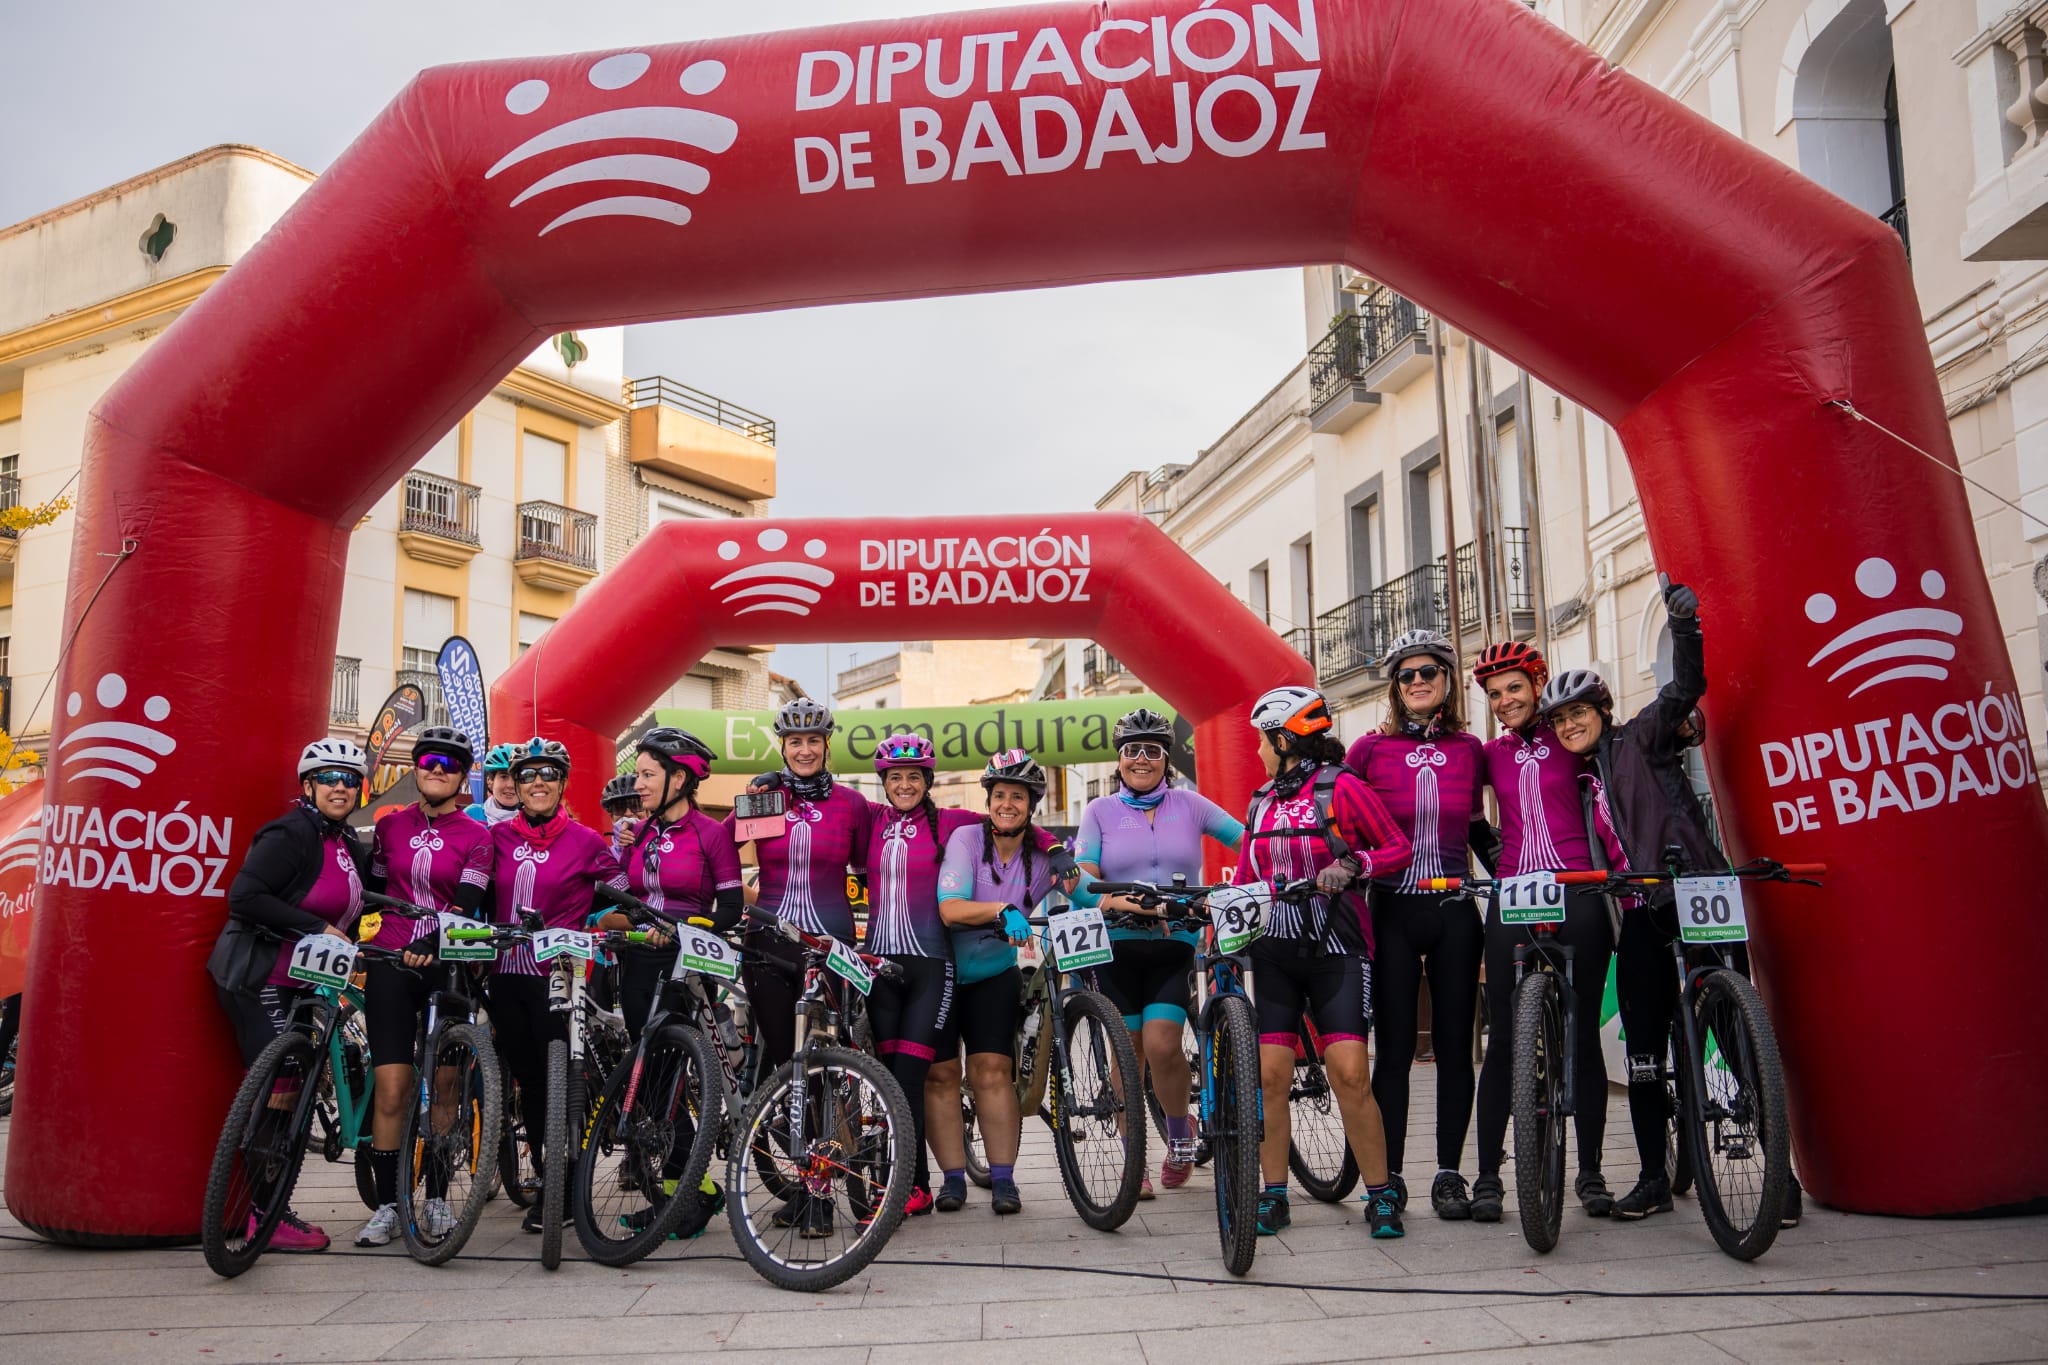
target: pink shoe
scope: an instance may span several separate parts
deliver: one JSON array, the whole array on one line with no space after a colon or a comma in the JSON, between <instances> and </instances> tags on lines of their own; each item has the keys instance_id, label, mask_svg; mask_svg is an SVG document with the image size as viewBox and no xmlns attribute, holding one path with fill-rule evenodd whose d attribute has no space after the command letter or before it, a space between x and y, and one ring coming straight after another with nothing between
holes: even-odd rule
<instances>
[{"instance_id":1,"label":"pink shoe","mask_svg":"<svg viewBox=\"0 0 2048 1365\"><path fill-rule=\"evenodd\" d=\"M1156 1195L1150 1177L1142 1178L1138 1197L1141 1201L1155 1199Z\"/></svg>"},{"instance_id":2,"label":"pink shoe","mask_svg":"<svg viewBox=\"0 0 2048 1365\"><path fill-rule=\"evenodd\" d=\"M329 1246L329 1239L322 1229L306 1222L293 1211L288 1209L280 1220L268 1244L268 1250L283 1253L307 1253L324 1251ZM255 1221L252 1216L252 1233Z\"/></svg>"},{"instance_id":3,"label":"pink shoe","mask_svg":"<svg viewBox=\"0 0 2048 1365\"><path fill-rule=\"evenodd\" d=\"M931 1213L935 1206L934 1199L927 1189L913 1188L907 1201L905 1211L907 1216L920 1216Z\"/></svg>"},{"instance_id":4,"label":"pink shoe","mask_svg":"<svg viewBox=\"0 0 2048 1365\"><path fill-rule=\"evenodd\" d=\"M1168 1160L1162 1163L1160 1182L1168 1190L1178 1189L1186 1184L1192 1173L1192 1164Z\"/></svg>"}]
</instances>

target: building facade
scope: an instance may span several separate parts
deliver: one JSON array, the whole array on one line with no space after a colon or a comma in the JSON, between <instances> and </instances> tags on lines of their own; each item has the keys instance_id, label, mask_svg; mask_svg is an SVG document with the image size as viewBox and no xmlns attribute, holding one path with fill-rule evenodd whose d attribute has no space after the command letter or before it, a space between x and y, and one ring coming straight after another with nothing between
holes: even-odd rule
<instances>
[{"instance_id":1,"label":"building facade","mask_svg":"<svg viewBox=\"0 0 2048 1365\"><path fill-rule=\"evenodd\" d=\"M1039 651L1030 640L902 641L893 652L842 669L834 679L833 704L835 711L877 710L999 704L1032 698L1044 665ZM941 772L937 775L932 798L940 806L981 809L979 772ZM879 801L881 789L872 772L841 774ZM1064 798L1057 773L1045 808L1059 809Z\"/></svg>"}]
</instances>

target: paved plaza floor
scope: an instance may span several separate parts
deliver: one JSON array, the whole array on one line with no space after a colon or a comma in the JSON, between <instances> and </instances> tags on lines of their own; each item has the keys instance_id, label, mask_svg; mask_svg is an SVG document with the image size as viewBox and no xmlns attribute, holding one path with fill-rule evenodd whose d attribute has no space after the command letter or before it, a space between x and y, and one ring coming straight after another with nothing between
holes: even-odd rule
<instances>
[{"instance_id":1,"label":"paved plaza floor","mask_svg":"<svg viewBox=\"0 0 2048 1365\"><path fill-rule=\"evenodd\" d=\"M799 1358L809 1365L894 1361L1047 1361L1065 1365L1248 1365L1429 1356L1437 1360L1800 1361L2048 1361L2048 1218L1928 1221L1844 1216L1816 1207L1760 1261L1742 1265L1717 1251L1690 1198L1671 1215L1626 1225L1568 1212L1558 1249L1540 1257L1522 1242L1512 1206L1501 1225L1444 1224L1427 1211L1427 1176L1418 1177L1405 1240L1369 1241L1356 1202L1324 1207L1295 1192L1293 1229L1262 1241L1251 1276L1234 1283L1220 1271L1209 1175L1145 1204L1119 1233L1094 1233L1076 1218L1062 1193L1045 1127L1031 1120L1019 1173L1025 1213L998 1220L978 1190L965 1211L910 1220L869 1271L828 1294L794 1295L773 1289L739 1260L722 1217L705 1236L618 1271L575 1258L549 1274L508 1201L494 1201L464 1257L439 1270L415 1266L398 1247L359 1253L349 1243L364 1217L348 1166L312 1162L295 1203L337 1241L321 1256L269 1256L236 1281L217 1279L195 1249L89 1253L46 1246L0 1213L0 1362L533 1361L549 1362ZM1605 1166L1622 1190L1635 1171L1623 1099L1613 1095ZM1432 1150L1432 1071L1420 1067L1409 1151ZM2031 1303L1940 1295L2036 1295Z\"/></svg>"}]
</instances>

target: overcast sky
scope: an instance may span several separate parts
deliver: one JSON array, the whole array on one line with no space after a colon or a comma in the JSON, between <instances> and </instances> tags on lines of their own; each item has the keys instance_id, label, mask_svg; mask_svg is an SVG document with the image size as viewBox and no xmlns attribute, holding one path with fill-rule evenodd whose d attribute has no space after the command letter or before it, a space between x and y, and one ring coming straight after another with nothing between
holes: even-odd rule
<instances>
[{"instance_id":1,"label":"overcast sky","mask_svg":"<svg viewBox=\"0 0 2048 1365\"><path fill-rule=\"evenodd\" d=\"M1282 377L1303 351L1299 274L1289 271L766 314L637 328L628 337L628 374L664 374L774 417L779 429L779 516L1085 509L1124 471L1192 457ZM564 3L560 0L375 0L321 7L213 0L184 5L0 0L9 57L0 100L0 224L12 223L213 143L250 143L321 171L419 68L456 61L589 50L987 6L938 0L673 0L669 3ZM774 664L819 693L829 688L822 647L778 650ZM836 648L830 663L843 669L852 651Z\"/></svg>"}]
</instances>

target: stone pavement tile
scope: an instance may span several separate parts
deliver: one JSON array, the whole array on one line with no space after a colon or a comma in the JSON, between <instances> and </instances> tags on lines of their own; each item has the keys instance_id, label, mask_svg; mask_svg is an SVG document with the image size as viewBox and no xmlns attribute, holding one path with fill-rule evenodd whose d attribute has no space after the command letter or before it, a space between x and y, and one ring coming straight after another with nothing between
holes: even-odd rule
<instances>
[{"instance_id":1,"label":"stone pavement tile","mask_svg":"<svg viewBox=\"0 0 2048 1365\"><path fill-rule=\"evenodd\" d=\"M1366 1280L1403 1276L1403 1270L1366 1239L1353 1251L1312 1253L1298 1256L1268 1255L1267 1239L1262 1239L1257 1255L1246 1277L1232 1277L1223 1267L1219 1257L1212 1255L1199 1260L1167 1263L1167 1270L1183 1280L1182 1293L1198 1289L1208 1282L1225 1288L1274 1283L1319 1287L1328 1283L1348 1284Z\"/></svg>"},{"instance_id":2,"label":"stone pavement tile","mask_svg":"<svg viewBox=\"0 0 2048 1365\"><path fill-rule=\"evenodd\" d=\"M1189 1293L1164 1296L1119 1296L1090 1298L1068 1295L983 1303L983 1338L990 1341L1039 1337L1088 1335L1108 1330L1134 1332L1154 1329L1318 1320L1324 1316L1309 1295L1298 1290L1269 1289L1256 1294Z\"/></svg>"},{"instance_id":3,"label":"stone pavement tile","mask_svg":"<svg viewBox=\"0 0 2048 1365\"><path fill-rule=\"evenodd\" d=\"M129 1296L162 1296L226 1292L230 1282L218 1277L199 1260L182 1267L111 1270L68 1271L54 1268L0 1275L0 1299L13 1301L66 1298L93 1299ZM308 1289L334 1287L331 1280L325 1285L304 1285ZM263 1287L285 1289L302 1287L282 1284ZM249 1272L253 1274L268 1267L266 1263Z\"/></svg>"},{"instance_id":4,"label":"stone pavement tile","mask_svg":"<svg viewBox=\"0 0 2048 1365\"><path fill-rule=\"evenodd\" d=\"M976 1301L920 1305L915 1312L903 1312L900 1307L864 1308L847 1312L754 1312L743 1315L727 1340L736 1348L781 1348L945 1341L975 1341L981 1337L981 1305Z\"/></svg>"},{"instance_id":5,"label":"stone pavement tile","mask_svg":"<svg viewBox=\"0 0 2048 1365\"><path fill-rule=\"evenodd\" d=\"M1999 1261L2048 1261L2048 1216L2024 1219L1984 1220L1974 1226L1960 1226L1956 1224L1919 1222L1915 1234L1917 1240L1958 1256L1962 1260L1987 1263Z\"/></svg>"},{"instance_id":6,"label":"stone pavement tile","mask_svg":"<svg viewBox=\"0 0 2048 1365\"><path fill-rule=\"evenodd\" d=\"M628 1313L653 1292L644 1283L616 1288L579 1285L519 1286L515 1288L480 1289L451 1286L402 1291L388 1290L364 1294L330 1314L323 1322L335 1324L366 1322L412 1321L429 1323L566 1317L609 1318ZM424 1275L415 1281L422 1286L434 1283Z\"/></svg>"},{"instance_id":7,"label":"stone pavement tile","mask_svg":"<svg viewBox=\"0 0 2048 1365\"><path fill-rule=\"evenodd\" d=\"M937 1304L968 1303L1041 1297L1052 1300L1070 1296L1094 1296L1110 1291L1098 1286L1113 1286L1113 1292L1124 1296L1173 1295L1176 1287L1169 1279L1110 1279L1076 1274L1069 1271L1040 1271L1014 1268L982 1269L889 1265L877 1265L868 1269L869 1289L862 1306L867 1309ZM1144 1263L1132 1268L1164 1272L1161 1263Z\"/></svg>"},{"instance_id":8,"label":"stone pavement tile","mask_svg":"<svg viewBox=\"0 0 2048 1365\"><path fill-rule=\"evenodd\" d=\"M1069 1241L1015 1242L999 1248L1005 1266L1039 1265L1044 1266L1119 1266L1220 1256L1219 1238L1213 1229L1209 1232L1166 1236L1091 1237Z\"/></svg>"},{"instance_id":9,"label":"stone pavement tile","mask_svg":"<svg viewBox=\"0 0 2048 1365\"><path fill-rule=\"evenodd\" d=\"M970 1365L974 1362L987 1362L991 1365L1102 1365L1146 1365L1147 1357L1135 1335L1119 1334L1019 1340L877 1345L867 1358L871 1365ZM811 1356L807 1351L804 1365L810 1365Z\"/></svg>"},{"instance_id":10,"label":"stone pavement tile","mask_svg":"<svg viewBox=\"0 0 2048 1365\"><path fill-rule=\"evenodd\" d=\"M208 1365L266 1365L273 1361L334 1362L377 1359L409 1335L418 1324L388 1324L333 1331L301 1326L235 1327L148 1331L133 1330L59 1333L34 1339L19 1357L43 1365L101 1365L106 1362L204 1361Z\"/></svg>"},{"instance_id":11,"label":"stone pavement tile","mask_svg":"<svg viewBox=\"0 0 2048 1365\"><path fill-rule=\"evenodd\" d=\"M1178 1210L1150 1211L1142 1209L1136 1220L1142 1223L1145 1234L1155 1236L1206 1233L1213 1237L1217 1229L1217 1217L1214 1202L1210 1201L1202 1207ZM1295 1214L1298 1222L1301 1215Z\"/></svg>"},{"instance_id":12,"label":"stone pavement tile","mask_svg":"<svg viewBox=\"0 0 2048 1365\"><path fill-rule=\"evenodd\" d=\"M1787 1232L1761 1259L1743 1263L1715 1250L1686 1255L1668 1255L1594 1262L1546 1262L1541 1267L1546 1277L1569 1289L1656 1291L1696 1289L1727 1285L1759 1285L1906 1270L1930 1269L1963 1263L1963 1256L1908 1238L1864 1239L1847 1242L1814 1242L1798 1236L1803 1229Z\"/></svg>"},{"instance_id":13,"label":"stone pavement tile","mask_svg":"<svg viewBox=\"0 0 2048 1365\"><path fill-rule=\"evenodd\" d=\"M1518 1270L1402 1277L1351 1284L1335 1284L1309 1292L1324 1313L1332 1317L1359 1317L1401 1312L1474 1309L1498 1304L1509 1305L1547 1302L1559 1294L1542 1276Z\"/></svg>"},{"instance_id":14,"label":"stone pavement tile","mask_svg":"<svg viewBox=\"0 0 2048 1365\"><path fill-rule=\"evenodd\" d=\"M742 1365L749 1360L761 1365L780 1365L788 1360L782 1352L716 1350L663 1352L632 1357L633 1365ZM809 1348L803 1354L803 1365L862 1365L870 1359L869 1349L863 1345L845 1348ZM617 1357L605 1354L578 1356L537 1355L525 1358L517 1365L617 1365ZM430 1362L417 1362L407 1359L403 1365L434 1365ZM464 1365L485 1365L481 1362L464 1362Z\"/></svg>"},{"instance_id":15,"label":"stone pavement tile","mask_svg":"<svg viewBox=\"0 0 2048 1365\"><path fill-rule=\"evenodd\" d=\"M1627 1365L1734 1365L1735 1358L1692 1333L1618 1339L1529 1345L1474 1352L1457 1352L1431 1357L1432 1365L1560 1365L1589 1360L1611 1360Z\"/></svg>"},{"instance_id":16,"label":"stone pavement tile","mask_svg":"<svg viewBox=\"0 0 2048 1365\"><path fill-rule=\"evenodd\" d=\"M666 1316L587 1316L479 1321L438 1321L422 1326L405 1338L402 1349L386 1352L393 1359L501 1357L510 1355L554 1358L564 1354L595 1351L624 1356L641 1356L673 1351L713 1350L723 1345L741 1317L734 1312Z\"/></svg>"},{"instance_id":17,"label":"stone pavement tile","mask_svg":"<svg viewBox=\"0 0 2048 1365\"><path fill-rule=\"evenodd\" d=\"M1707 1341L1750 1365L1768 1365L1798 1361L1908 1361L1918 1365L1936 1365L2041 1360L2045 1354L2042 1340L2015 1330L1989 1313L1957 1310L1854 1317L1781 1326L1748 1327L1700 1333Z\"/></svg>"},{"instance_id":18,"label":"stone pavement tile","mask_svg":"<svg viewBox=\"0 0 2048 1365\"><path fill-rule=\"evenodd\" d=\"M342 1286L363 1291L414 1291L430 1283L437 1288L495 1288L509 1283L520 1271L519 1265L458 1258L441 1267L422 1267L408 1257L332 1252L315 1255L266 1255L252 1268L232 1281L220 1280L201 1264L199 1269L227 1293L274 1292L313 1292ZM139 1293L160 1292L145 1289L130 1291Z\"/></svg>"},{"instance_id":19,"label":"stone pavement tile","mask_svg":"<svg viewBox=\"0 0 2048 1365\"><path fill-rule=\"evenodd\" d=\"M1935 1297L1941 1293L2028 1294L2048 1296L2048 1263L2030 1262L2014 1264L1953 1266L1896 1273L1848 1276L1773 1284L1759 1292L1798 1318L1826 1319L1856 1315L1879 1315L1904 1311L1956 1310L2002 1311L1997 1303ZM1785 1291L1822 1290L1830 1292L1796 1295ZM1866 1296L1855 1291L1878 1291L1884 1297ZM2048 1314L2048 1303L2018 1307L2038 1307Z\"/></svg>"},{"instance_id":20,"label":"stone pavement tile","mask_svg":"<svg viewBox=\"0 0 2048 1365\"><path fill-rule=\"evenodd\" d=\"M1525 1344L1519 1335L1483 1312L1453 1309L1380 1316L1368 1320L1347 1319L1141 1332L1139 1337L1149 1360L1179 1365L1289 1365L1293 1362L1340 1361L1404 1357Z\"/></svg>"},{"instance_id":21,"label":"stone pavement tile","mask_svg":"<svg viewBox=\"0 0 2048 1365\"><path fill-rule=\"evenodd\" d=\"M1655 1222L1627 1225L1567 1216L1557 1247L1550 1253L1537 1253L1528 1246L1511 1211L1501 1225L1458 1224L1450 1238L1435 1234L1378 1242L1376 1247L1413 1274L1514 1267L1546 1269L1557 1264L1637 1259L1715 1250L1704 1227L1685 1229L1670 1224L1660 1229Z\"/></svg>"},{"instance_id":22,"label":"stone pavement tile","mask_svg":"<svg viewBox=\"0 0 2048 1365\"><path fill-rule=\"evenodd\" d=\"M314 1323L361 1296L353 1290L338 1292L292 1294L269 1293L246 1295L213 1293L158 1297L59 1298L0 1303L0 1334L102 1331L125 1328L156 1329L307 1324ZM7 1299L4 1281L0 1281L0 1300Z\"/></svg>"},{"instance_id":23,"label":"stone pavement tile","mask_svg":"<svg viewBox=\"0 0 2048 1365\"><path fill-rule=\"evenodd\" d=\"M1712 1299L1610 1299L1568 1295L1556 1300L1491 1306L1483 1310L1533 1343L1631 1337L1650 1329L1662 1332L1691 1332L1735 1326L1798 1322L1797 1316L1761 1298L1732 1297Z\"/></svg>"}]
</instances>

